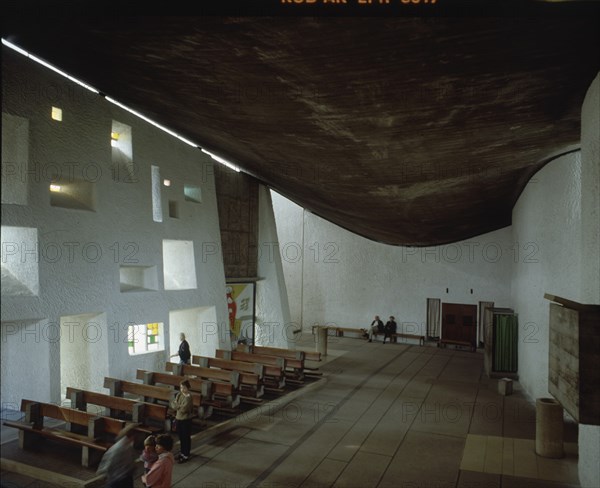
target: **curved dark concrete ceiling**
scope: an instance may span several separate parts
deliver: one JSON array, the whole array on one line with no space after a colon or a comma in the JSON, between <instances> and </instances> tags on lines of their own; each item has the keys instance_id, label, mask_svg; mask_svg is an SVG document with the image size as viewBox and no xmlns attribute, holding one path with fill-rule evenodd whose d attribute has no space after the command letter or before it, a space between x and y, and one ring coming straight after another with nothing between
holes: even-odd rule
<instances>
[{"instance_id":1,"label":"curved dark concrete ceiling","mask_svg":"<svg viewBox=\"0 0 600 488\"><path fill-rule=\"evenodd\" d=\"M598 18L583 18L304 18L233 18L211 17L173 18L81 19L30 26L21 21L9 29L7 38L240 166L241 169L317 215L365 237L384 243L422 246L454 242L510 225L512 207L530 177L554 156L577 147L580 139L580 111L585 92L600 68Z\"/></svg>"}]
</instances>

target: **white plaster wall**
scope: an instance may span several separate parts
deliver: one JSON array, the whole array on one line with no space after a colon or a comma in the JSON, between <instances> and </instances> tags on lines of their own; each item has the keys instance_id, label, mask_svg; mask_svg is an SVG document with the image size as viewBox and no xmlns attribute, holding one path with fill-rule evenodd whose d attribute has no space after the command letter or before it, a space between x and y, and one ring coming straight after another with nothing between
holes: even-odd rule
<instances>
[{"instance_id":1,"label":"white plaster wall","mask_svg":"<svg viewBox=\"0 0 600 488\"><path fill-rule=\"evenodd\" d=\"M272 201L270 191L265 187L260 185L259 194L259 202L258 267L258 275L261 279L257 282L256 299L256 334L255 341L256 345L289 348L294 346L294 330L298 328L291 320L278 240Z\"/></svg>"},{"instance_id":2,"label":"white plaster wall","mask_svg":"<svg viewBox=\"0 0 600 488\"><path fill-rule=\"evenodd\" d=\"M375 313L385 318L394 315L401 330L411 333L426 334L426 298L439 298L446 303L468 303L477 305L479 301L493 301L499 307L510 307L510 262L515 259L522 259L511 240L511 229L507 228L450 245L424 248L410 248L377 243L353 234L302 209L274 192L273 198L284 270L293 322L301 322L304 329L314 324L330 323L348 327L364 327L371 322Z\"/></svg>"},{"instance_id":3,"label":"white plaster wall","mask_svg":"<svg viewBox=\"0 0 600 488\"><path fill-rule=\"evenodd\" d=\"M170 312L169 319L171 325L170 332L170 348L169 355L176 354L180 345L179 335L182 331L186 336L186 340L188 341L192 355L198 355L214 357L216 349L219 347L219 340L215 307L199 307L194 309L182 310L175 310ZM174 362L179 362L179 357L175 357L170 360Z\"/></svg>"},{"instance_id":4,"label":"white plaster wall","mask_svg":"<svg viewBox=\"0 0 600 488\"><path fill-rule=\"evenodd\" d=\"M598 251L600 242L599 196L600 178L600 117L599 80L598 76L589 90L582 108L582 129L581 152L559 158L551 162L538 172L522 193L513 210L513 240L536 242L539 247L539 263L518 262L513 268L512 290L515 309L520 315L519 367L520 381L530 395L535 398L548 396L549 302L543 298L545 292L583 303L600 304L600 255ZM579 425L579 476L582 487L600 487L600 427Z\"/></svg>"},{"instance_id":5,"label":"white plaster wall","mask_svg":"<svg viewBox=\"0 0 600 488\"><path fill-rule=\"evenodd\" d=\"M103 392L103 378L109 373L108 366L105 361L95 361L94 358L107 358L107 342L103 337L107 332L106 314L86 314L61 317L60 330L60 347L61 393L65 396L67 387L71 387Z\"/></svg>"},{"instance_id":6,"label":"white plaster wall","mask_svg":"<svg viewBox=\"0 0 600 488\"><path fill-rule=\"evenodd\" d=\"M16 175L27 179L29 205L2 205L2 225L37 228L39 244L39 295L35 297L2 297L2 322L34 319L59 324L61 317L94 313L106 313L106 328L101 332L106 352L93 358L99 369L119 378L133 379L137 368L152 369L164 367L169 346L169 311L203 307L215 307L217 323L227 324L225 287L212 161L198 149L187 145L80 87L3 47L3 112L29 120L29 175ZM192 241L197 288L188 290L164 290L162 247L163 239ZM95 183L97 199L95 211L74 210L50 206L49 190L50 175L58 172L66 179L83 179ZM33 354L41 357L40 348L50 355L50 389L39 388L39 400L60 401L60 347L52 343L40 344L27 337L24 342L11 342L11 355L27 357ZM165 351L129 357L127 346L127 325L162 321L165 327ZM112 174L110 135L113 120L132 126L134 174ZM119 270L120 265L156 266L158 270L158 291L120 293ZM162 187L163 223L152 220L151 181L151 165L159 165L162 177L171 179L171 187ZM24 384L34 380L48 367L46 362L32 368L16 368L10 374L16 374ZM184 201L183 184L192 184L201 188L203 199L201 204ZM179 201L179 219L168 218L168 200ZM49 118L52 105L63 109L63 122L56 122ZM21 398L21 390L5 391L1 393ZM206 255L207 243L211 246L210 260ZM26 261L36 256L25 255Z\"/></svg>"},{"instance_id":7,"label":"white plaster wall","mask_svg":"<svg viewBox=\"0 0 600 488\"><path fill-rule=\"evenodd\" d=\"M514 306L520 321L519 362L520 381L533 398L548 396L549 302L543 298L545 292L578 301L580 291L581 261L579 242L581 238L581 162L580 153L574 153L554 160L538 172L522 193L513 210L513 240L523 242L533 242L537 249L536 262L521 260L513 266L512 289Z\"/></svg>"},{"instance_id":8,"label":"white plaster wall","mask_svg":"<svg viewBox=\"0 0 600 488\"><path fill-rule=\"evenodd\" d=\"M590 304L600 304L600 75L598 75L587 92L582 109L582 130L581 147L582 169L582 205L581 274L581 301ZM583 487L590 488L600 486L600 426L579 425L579 472L580 482Z\"/></svg>"},{"instance_id":9,"label":"white plaster wall","mask_svg":"<svg viewBox=\"0 0 600 488\"><path fill-rule=\"evenodd\" d=\"M279 254L282 260L282 267L288 300L291 321L296 328L302 329L302 312L301 308L302 298L302 253L297 252L302 249L304 225L304 209L272 190L271 196L276 225ZM269 252L263 248L262 253Z\"/></svg>"},{"instance_id":10,"label":"white plaster wall","mask_svg":"<svg viewBox=\"0 0 600 488\"><path fill-rule=\"evenodd\" d=\"M22 398L28 399L49 398L51 390L51 375L60 374L59 366L51 362L51 341L56 339L56 323L53 327L45 320L3 321L1 325L2 338L0 359L1 365L1 393L2 409L19 410ZM32 372L26 375L22 372Z\"/></svg>"}]
</instances>

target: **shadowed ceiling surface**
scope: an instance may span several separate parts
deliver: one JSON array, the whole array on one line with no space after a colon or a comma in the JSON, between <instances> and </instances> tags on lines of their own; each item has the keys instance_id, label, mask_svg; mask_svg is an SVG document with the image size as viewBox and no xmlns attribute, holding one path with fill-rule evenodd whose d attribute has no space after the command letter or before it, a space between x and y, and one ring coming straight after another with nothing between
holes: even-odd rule
<instances>
[{"instance_id":1,"label":"shadowed ceiling surface","mask_svg":"<svg viewBox=\"0 0 600 488\"><path fill-rule=\"evenodd\" d=\"M422 246L454 242L510 225L513 205L530 177L554 156L579 147L581 105L587 89L599 69L598 18L526 18L290 17L184 17L85 18L52 25L17 23L4 37L227 159L246 172L312 212L357 234L383 243Z\"/></svg>"}]
</instances>

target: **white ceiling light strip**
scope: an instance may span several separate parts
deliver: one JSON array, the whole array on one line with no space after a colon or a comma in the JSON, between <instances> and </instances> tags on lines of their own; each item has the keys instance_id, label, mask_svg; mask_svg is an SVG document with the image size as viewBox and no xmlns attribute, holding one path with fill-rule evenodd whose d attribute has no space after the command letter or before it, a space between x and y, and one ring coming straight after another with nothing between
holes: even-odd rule
<instances>
[{"instance_id":1,"label":"white ceiling light strip","mask_svg":"<svg viewBox=\"0 0 600 488\"><path fill-rule=\"evenodd\" d=\"M204 153L209 155L212 158L220 163L237 172L240 172L240 169L232 163L204 149L201 149Z\"/></svg>"},{"instance_id":2,"label":"white ceiling light strip","mask_svg":"<svg viewBox=\"0 0 600 488\"><path fill-rule=\"evenodd\" d=\"M199 145L179 135L173 131L158 123L142 114L127 106L108 96L105 96L105 99L110 102L138 117L156 127L189 145L193 147L199 147Z\"/></svg>"},{"instance_id":3,"label":"white ceiling light strip","mask_svg":"<svg viewBox=\"0 0 600 488\"><path fill-rule=\"evenodd\" d=\"M103 96L106 100L136 116L163 131L189 145L193 147L199 148L206 154L216 161L239 173L240 169L232 163L203 149L197 144L181 136L175 132L123 104L108 96ZM48 68L62 76L96 94L101 94L98 90L62 71L52 65L3 38L2 39L2 44L11 49Z\"/></svg>"},{"instance_id":4,"label":"white ceiling light strip","mask_svg":"<svg viewBox=\"0 0 600 488\"><path fill-rule=\"evenodd\" d=\"M52 65L34 55L11 43L3 38L2 40L2 44L10 48L36 62L46 67L62 76L94 93L98 94L99 91L87 84L71 76Z\"/></svg>"}]
</instances>

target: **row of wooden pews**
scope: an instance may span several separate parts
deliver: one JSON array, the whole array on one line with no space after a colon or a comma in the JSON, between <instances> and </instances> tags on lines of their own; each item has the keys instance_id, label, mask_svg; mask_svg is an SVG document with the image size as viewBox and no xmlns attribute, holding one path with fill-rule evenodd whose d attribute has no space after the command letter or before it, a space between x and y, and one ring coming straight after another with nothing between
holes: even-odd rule
<instances>
[{"instance_id":1,"label":"row of wooden pews","mask_svg":"<svg viewBox=\"0 0 600 488\"><path fill-rule=\"evenodd\" d=\"M34 447L41 438L48 438L81 447L81 464L87 468L97 464L102 455L114 443L115 438L127 422L136 422L140 440L147 435L167 431L170 424L168 403L175 395L181 382L188 379L199 424L210 417L214 410L231 414L240 413L241 403L256 404L261 402L266 391L277 394L285 393L286 384L301 384L307 375L318 375L315 368L305 367L305 360L320 362L319 353L253 346L230 351L217 350L215 358L199 356L193 356L191 366L167 362L162 372L137 369L136 378L140 383L105 376L103 386L108 390L107 394L70 387L66 391L66 397L71 403L70 407L24 399L21 404L21 410L25 415L23 421L5 421L4 425L19 429L19 446L24 449ZM44 424L44 419L59 421L65 425L50 426Z\"/></svg>"},{"instance_id":2,"label":"row of wooden pews","mask_svg":"<svg viewBox=\"0 0 600 488\"><path fill-rule=\"evenodd\" d=\"M239 376L239 386L242 399L254 403L262 398L264 394L264 383L265 365L257 362L248 362L236 361L215 357L211 357L192 355L192 364L215 371L218 370L229 371Z\"/></svg>"}]
</instances>

